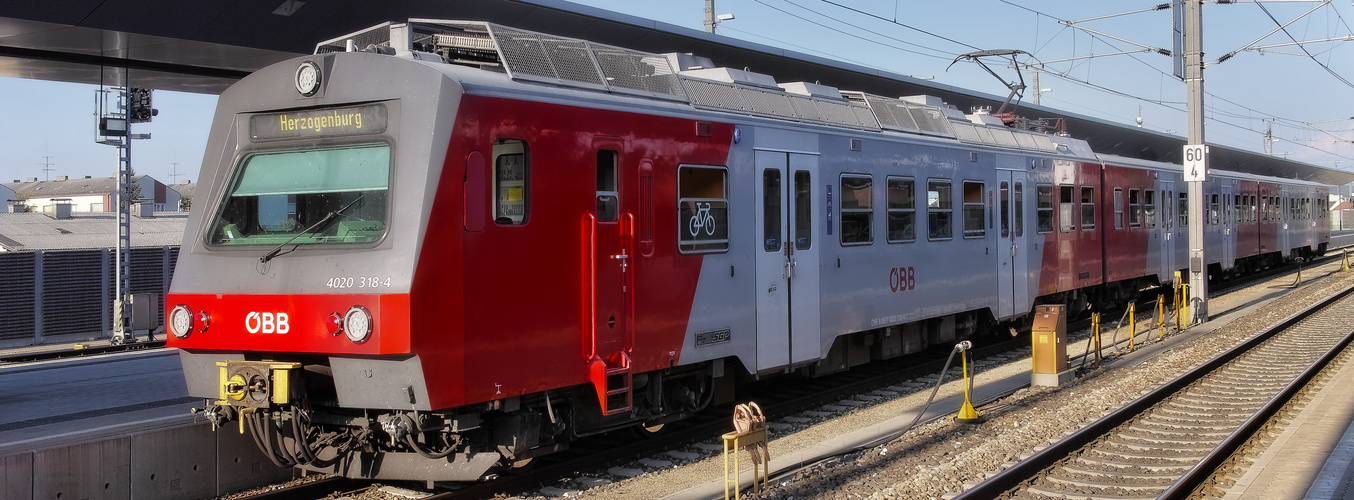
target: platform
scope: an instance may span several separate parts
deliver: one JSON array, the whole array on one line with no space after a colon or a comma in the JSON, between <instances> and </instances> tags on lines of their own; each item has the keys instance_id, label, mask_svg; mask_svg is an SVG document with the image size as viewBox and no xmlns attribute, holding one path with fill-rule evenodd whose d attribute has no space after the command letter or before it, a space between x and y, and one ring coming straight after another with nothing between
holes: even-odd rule
<instances>
[{"instance_id":1,"label":"platform","mask_svg":"<svg viewBox=\"0 0 1354 500\"><path fill-rule=\"evenodd\" d=\"M1315 395L1239 480L1226 493L1224 500L1262 499L1267 500L1301 499L1312 500L1354 498L1354 390L1354 363L1346 363Z\"/></svg>"}]
</instances>

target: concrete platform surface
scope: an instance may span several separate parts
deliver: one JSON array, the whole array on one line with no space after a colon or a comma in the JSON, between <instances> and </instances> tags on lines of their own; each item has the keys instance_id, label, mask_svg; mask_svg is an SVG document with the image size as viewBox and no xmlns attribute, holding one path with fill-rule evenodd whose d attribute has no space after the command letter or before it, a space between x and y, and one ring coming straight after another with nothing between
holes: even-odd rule
<instances>
[{"instance_id":1,"label":"concrete platform surface","mask_svg":"<svg viewBox=\"0 0 1354 500\"><path fill-rule=\"evenodd\" d=\"M1354 498L1354 432L1354 386L1354 363L1346 363L1312 399L1226 494L1225 500L1261 499L1266 500L1305 499L1316 500Z\"/></svg>"}]
</instances>

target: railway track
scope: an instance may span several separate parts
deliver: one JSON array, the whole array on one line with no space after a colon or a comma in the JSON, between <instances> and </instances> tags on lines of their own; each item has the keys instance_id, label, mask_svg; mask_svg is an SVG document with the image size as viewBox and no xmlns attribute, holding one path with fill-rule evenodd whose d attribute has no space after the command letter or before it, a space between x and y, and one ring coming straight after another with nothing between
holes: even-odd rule
<instances>
[{"instance_id":1,"label":"railway track","mask_svg":"<svg viewBox=\"0 0 1354 500\"><path fill-rule=\"evenodd\" d=\"M1296 393L1354 339L1354 288L1349 288L1304 311L1030 457L956 497L960 499L997 498L1044 499L1185 498L1201 485Z\"/></svg>"}]
</instances>

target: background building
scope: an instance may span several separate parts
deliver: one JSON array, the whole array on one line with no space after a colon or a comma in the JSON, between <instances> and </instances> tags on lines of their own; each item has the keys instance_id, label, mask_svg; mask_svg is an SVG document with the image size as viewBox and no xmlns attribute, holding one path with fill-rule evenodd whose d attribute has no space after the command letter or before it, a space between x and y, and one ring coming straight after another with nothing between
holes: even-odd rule
<instances>
[{"instance_id":1,"label":"background building","mask_svg":"<svg viewBox=\"0 0 1354 500\"><path fill-rule=\"evenodd\" d=\"M51 211L55 205L69 203L71 212L115 212L117 205L117 183L114 177L93 178L89 176L78 178L59 176L50 181L39 181L34 177L2 185L15 195L9 198L23 201L30 211ZM169 189L165 185L152 177L142 175L133 179L140 198L154 205L153 211L177 211L180 197L179 192Z\"/></svg>"}]
</instances>

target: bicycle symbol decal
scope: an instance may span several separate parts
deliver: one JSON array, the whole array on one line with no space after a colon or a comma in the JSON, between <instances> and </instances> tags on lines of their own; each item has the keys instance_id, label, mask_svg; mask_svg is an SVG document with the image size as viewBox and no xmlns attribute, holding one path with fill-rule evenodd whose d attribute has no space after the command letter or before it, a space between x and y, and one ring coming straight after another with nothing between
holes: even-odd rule
<instances>
[{"instance_id":1,"label":"bicycle symbol decal","mask_svg":"<svg viewBox=\"0 0 1354 500\"><path fill-rule=\"evenodd\" d=\"M697 211L689 220L689 229L690 233L693 238L697 236L702 228L708 236L713 236L715 232L715 221L714 216L710 213L711 203L704 203L696 202Z\"/></svg>"}]
</instances>

